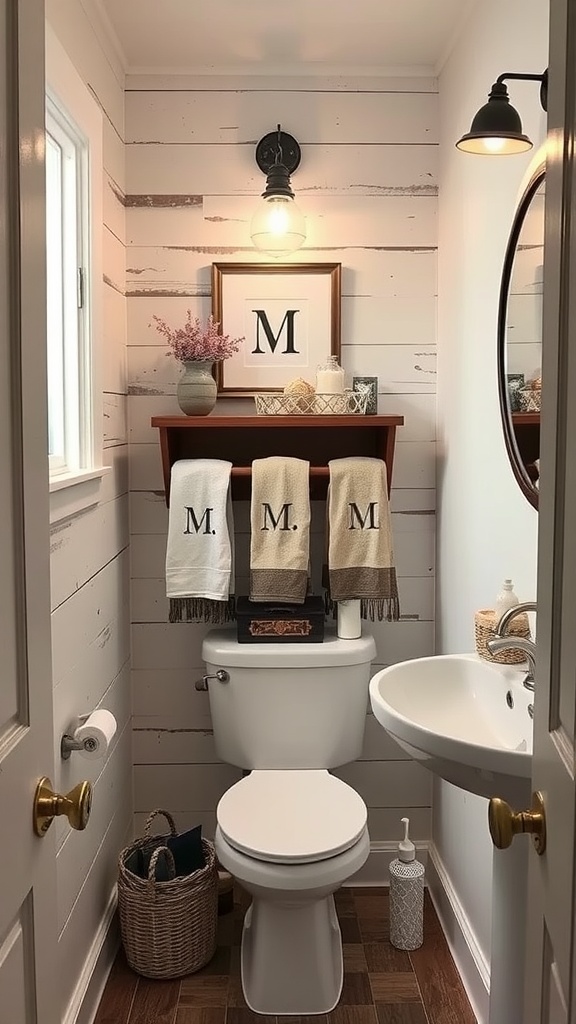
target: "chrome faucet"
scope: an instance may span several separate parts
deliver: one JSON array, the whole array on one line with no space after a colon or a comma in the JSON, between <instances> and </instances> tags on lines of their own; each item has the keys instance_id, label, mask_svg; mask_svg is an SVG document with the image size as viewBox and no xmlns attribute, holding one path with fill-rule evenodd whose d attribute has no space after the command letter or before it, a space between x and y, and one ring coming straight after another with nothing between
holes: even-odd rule
<instances>
[{"instance_id":1,"label":"chrome faucet","mask_svg":"<svg viewBox=\"0 0 576 1024\"><path fill-rule=\"evenodd\" d=\"M527 638L517 636L505 633L509 624L515 616L524 612L535 612L537 607L535 602L523 602L507 610L502 616L496 627L497 636L487 641L486 646L492 655L508 649L519 649L525 654L529 667L523 685L530 690L535 690L535 670L536 648L535 642Z\"/></svg>"}]
</instances>

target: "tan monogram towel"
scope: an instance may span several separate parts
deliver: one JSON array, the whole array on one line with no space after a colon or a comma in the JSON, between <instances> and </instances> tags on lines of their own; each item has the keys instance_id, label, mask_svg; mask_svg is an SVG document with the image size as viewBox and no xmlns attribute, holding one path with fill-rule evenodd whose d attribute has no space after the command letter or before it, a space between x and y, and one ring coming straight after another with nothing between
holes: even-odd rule
<instances>
[{"instance_id":1,"label":"tan monogram towel","mask_svg":"<svg viewBox=\"0 0 576 1024\"><path fill-rule=\"evenodd\" d=\"M330 477L327 506L329 602L360 599L362 618L396 620L400 617L396 573L393 563L392 539L385 463L378 459L354 457L329 461Z\"/></svg>"},{"instance_id":2,"label":"tan monogram towel","mask_svg":"<svg viewBox=\"0 0 576 1024\"><path fill-rule=\"evenodd\" d=\"M250 581L250 600L259 602L276 601L298 604L304 603L307 591L309 551L310 504L309 497L309 461L288 457L273 457L252 461Z\"/></svg>"}]
</instances>

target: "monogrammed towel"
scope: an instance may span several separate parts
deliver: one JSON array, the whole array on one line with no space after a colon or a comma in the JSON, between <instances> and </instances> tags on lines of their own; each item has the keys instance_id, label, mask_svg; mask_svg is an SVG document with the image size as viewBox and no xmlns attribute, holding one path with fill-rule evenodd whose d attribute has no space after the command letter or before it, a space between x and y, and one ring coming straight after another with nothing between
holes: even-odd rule
<instances>
[{"instance_id":1,"label":"monogrammed towel","mask_svg":"<svg viewBox=\"0 0 576 1024\"><path fill-rule=\"evenodd\" d=\"M194 621L221 623L234 619L234 574L233 555L234 535L230 486L231 462L207 459L177 461L173 464L171 474L169 523L166 559L166 593L170 601L169 622Z\"/></svg>"},{"instance_id":2,"label":"monogrammed towel","mask_svg":"<svg viewBox=\"0 0 576 1024\"><path fill-rule=\"evenodd\" d=\"M327 507L329 603L347 600L361 599L362 618L396 620L400 617L396 573L393 563L392 539L385 463L379 459L352 457L329 461L330 478Z\"/></svg>"},{"instance_id":3,"label":"monogrammed towel","mask_svg":"<svg viewBox=\"0 0 576 1024\"><path fill-rule=\"evenodd\" d=\"M309 461L288 457L273 457L252 461L251 525L250 574L250 600L259 602L276 601L298 604L303 603L307 593L309 550L310 507L309 492Z\"/></svg>"}]
</instances>

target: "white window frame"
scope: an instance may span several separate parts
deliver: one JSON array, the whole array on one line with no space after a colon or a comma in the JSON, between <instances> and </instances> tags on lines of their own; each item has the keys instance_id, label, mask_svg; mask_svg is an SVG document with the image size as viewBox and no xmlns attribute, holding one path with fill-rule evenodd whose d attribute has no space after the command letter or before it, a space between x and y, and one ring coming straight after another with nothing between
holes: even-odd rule
<instances>
[{"instance_id":1,"label":"white window frame","mask_svg":"<svg viewBox=\"0 0 576 1024\"><path fill-rule=\"evenodd\" d=\"M46 161L48 169L51 138L60 151L59 172L59 204L54 191L47 187L48 377L49 396L51 391L51 374L55 360L58 364L55 374L61 404L58 434L58 453L49 454L50 481L91 465L92 431L92 390L90 384L91 353L86 350L90 343L89 324L89 294L79 295L80 275L85 276L90 266L88 223L89 200L87 143L58 104L47 94L46 101L46 126L47 136ZM59 244L55 252L50 239L51 227ZM53 317L58 317L59 322L52 337ZM58 274L60 281L51 281L51 273Z\"/></svg>"},{"instance_id":2,"label":"white window frame","mask_svg":"<svg viewBox=\"0 0 576 1024\"><path fill-rule=\"evenodd\" d=\"M102 257L103 211L102 166L102 115L100 109L51 28L46 25L46 88L47 106L50 116L78 141L77 154L82 164L82 177L87 184L87 193L78 195L77 208L82 227L82 254L84 315L78 318L80 333L78 349L78 368L80 421L75 432L81 439L80 448L71 451L73 465L52 465L50 472L50 520L52 524L76 514L98 503L103 477L108 470L103 464L103 423L101 377L99 354L102 347L103 262ZM72 383L70 377L77 373L73 365L68 375L68 388ZM65 411L70 426L71 409L72 403ZM69 302L68 314L73 315Z\"/></svg>"}]
</instances>

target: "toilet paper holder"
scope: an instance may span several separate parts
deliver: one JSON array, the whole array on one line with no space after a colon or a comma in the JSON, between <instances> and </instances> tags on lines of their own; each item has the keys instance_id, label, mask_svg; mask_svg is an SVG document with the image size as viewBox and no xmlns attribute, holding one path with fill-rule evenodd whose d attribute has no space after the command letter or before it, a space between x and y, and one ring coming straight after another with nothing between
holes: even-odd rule
<instances>
[{"instance_id":1,"label":"toilet paper holder","mask_svg":"<svg viewBox=\"0 0 576 1024\"><path fill-rule=\"evenodd\" d=\"M77 740L72 732L65 732L61 738L60 752L62 760L67 760L70 758L72 751L81 750L85 750L91 752L96 748L97 743L92 737L87 737L83 740ZM75 721L75 730L88 719L89 714L78 715Z\"/></svg>"}]
</instances>

